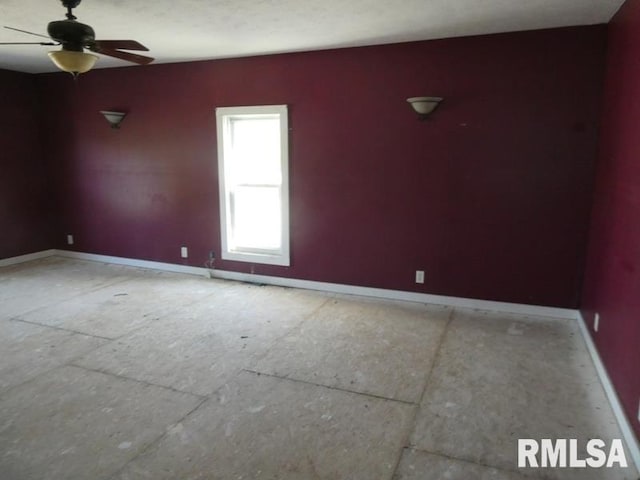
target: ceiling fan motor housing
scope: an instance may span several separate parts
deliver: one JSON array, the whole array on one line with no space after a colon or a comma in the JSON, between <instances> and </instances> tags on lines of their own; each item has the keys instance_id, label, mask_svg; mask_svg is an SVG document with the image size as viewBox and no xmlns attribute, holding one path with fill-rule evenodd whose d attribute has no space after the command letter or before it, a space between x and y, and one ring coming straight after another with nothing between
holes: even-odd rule
<instances>
[{"instance_id":1,"label":"ceiling fan motor housing","mask_svg":"<svg viewBox=\"0 0 640 480\"><path fill-rule=\"evenodd\" d=\"M95 32L91 26L72 20L61 20L57 21L53 21L48 24L47 31L49 36L63 45L63 49L68 50L83 51L83 47L95 41Z\"/></svg>"},{"instance_id":2,"label":"ceiling fan motor housing","mask_svg":"<svg viewBox=\"0 0 640 480\"><path fill-rule=\"evenodd\" d=\"M70 8L72 9L77 7L81 2L81 0L61 0L61 2L65 8Z\"/></svg>"},{"instance_id":3,"label":"ceiling fan motor housing","mask_svg":"<svg viewBox=\"0 0 640 480\"><path fill-rule=\"evenodd\" d=\"M71 73L75 76L88 71L92 68L98 58L97 53L141 65L146 65L153 62L154 58L134 53L130 53L123 50L146 51L150 50L135 40L95 40L95 32L91 26L77 21L77 19L73 14L73 9L79 5L82 0L61 0L62 5L67 9L66 20L51 21L47 27L48 38L56 42L29 42L50 46L61 45L62 49L48 52L49 57L60 70ZM43 35L18 29L13 29L21 32L43 37ZM94 53L85 53L85 49Z\"/></svg>"}]
</instances>

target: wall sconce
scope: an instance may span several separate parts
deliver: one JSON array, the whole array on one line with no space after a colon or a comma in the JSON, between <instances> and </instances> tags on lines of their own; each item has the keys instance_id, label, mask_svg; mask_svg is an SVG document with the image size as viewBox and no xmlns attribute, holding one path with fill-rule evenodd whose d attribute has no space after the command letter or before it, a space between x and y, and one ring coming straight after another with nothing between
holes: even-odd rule
<instances>
[{"instance_id":1,"label":"wall sconce","mask_svg":"<svg viewBox=\"0 0 640 480\"><path fill-rule=\"evenodd\" d=\"M412 97L407 99L407 102L411 105L413 109L418 115L421 121L425 119L436 109L439 104L443 99L442 97Z\"/></svg>"},{"instance_id":2,"label":"wall sconce","mask_svg":"<svg viewBox=\"0 0 640 480\"><path fill-rule=\"evenodd\" d=\"M113 129L120 129L120 124L127 114L127 113L123 112L107 111L99 111L105 118L109 123Z\"/></svg>"}]
</instances>

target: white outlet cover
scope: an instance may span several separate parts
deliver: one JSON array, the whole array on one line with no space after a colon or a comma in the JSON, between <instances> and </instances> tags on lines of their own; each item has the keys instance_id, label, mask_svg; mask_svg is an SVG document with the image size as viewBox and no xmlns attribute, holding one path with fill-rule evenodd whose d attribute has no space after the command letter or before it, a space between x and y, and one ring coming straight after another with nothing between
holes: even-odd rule
<instances>
[{"instance_id":1,"label":"white outlet cover","mask_svg":"<svg viewBox=\"0 0 640 480\"><path fill-rule=\"evenodd\" d=\"M181 247L181 257L184 258L188 258L188 251L187 247Z\"/></svg>"},{"instance_id":2,"label":"white outlet cover","mask_svg":"<svg viewBox=\"0 0 640 480\"><path fill-rule=\"evenodd\" d=\"M67 236L67 243L68 245L72 245L74 244L74 240L73 235L69 234Z\"/></svg>"},{"instance_id":3,"label":"white outlet cover","mask_svg":"<svg viewBox=\"0 0 640 480\"><path fill-rule=\"evenodd\" d=\"M419 284L424 284L424 271L417 270L416 273L415 278L415 282Z\"/></svg>"},{"instance_id":4,"label":"white outlet cover","mask_svg":"<svg viewBox=\"0 0 640 480\"><path fill-rule=\"evenodd\" d=\"M599 313L596 312L594 318L594 322L593 327L595 332L598 332L599 328L599 323L600 317Z\"/></svg>"}]
</instances>

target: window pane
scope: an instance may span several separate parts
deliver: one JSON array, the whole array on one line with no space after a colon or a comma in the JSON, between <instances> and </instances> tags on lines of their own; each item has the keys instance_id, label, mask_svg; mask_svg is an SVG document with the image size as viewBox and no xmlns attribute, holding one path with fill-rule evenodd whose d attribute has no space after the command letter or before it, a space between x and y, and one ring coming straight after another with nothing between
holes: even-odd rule
<instances>
[{"instance_id":1,"label":"window pane","mask_svg":"<svg viewBox=\"0 0 640 480\"><path fill-rule=\"evenodd\" d=\"M231 123L231 163L230 168L231 180L233 184L264 184L277 185L281 184L280 122L278 116L259 116L244 118L232 118Z\"/></svg>"},{"instance_id":2,"label":"window pane","mask_svg":"<svg viewBox=\"0 0 640 480\"><path fill-rule=\"evenodd\" d=\"M281 220L280 187L246 187L242 186L234 188L232 195L232 221L233 249L277 250L281 248Z\"/></svg>"},{"instance_id":3,"label":"window pane","mask_svg":"<svg viewBox=\"0 0 640 480\"><path fill-rule=\"evenodd\" d=\"M221 257L228 260L286 266L290 266L289 234L288 137L288 114L286 105L264 105L260 106L216 107L218 159L218 178L220 183Z\"/></svg>"}]
</instances>

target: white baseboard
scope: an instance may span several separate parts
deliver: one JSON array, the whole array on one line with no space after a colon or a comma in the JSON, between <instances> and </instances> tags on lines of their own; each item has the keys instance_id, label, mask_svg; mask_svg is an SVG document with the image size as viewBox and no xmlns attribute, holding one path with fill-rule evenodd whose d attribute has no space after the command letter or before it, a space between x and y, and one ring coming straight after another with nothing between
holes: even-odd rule
<instances>
[{"instance_id":1,"label":"white baseboard","mask_svg":"<svg viewBox=\"0 0 640 480\"><path fill-rule=\"evenodd\" d=\"M151 261L63 250L49 250L30 255L35 257L25 256L4 260L17 263L47 256L55 255L63 257L108 263L180 273L198 275L223 279L313 290L344 294L382 298L395 300L444 305L452 307L498 311L498 312L576 320L580 314L577 310L562 308L492 301L395 290L330 283L282 277L260 275L221 270Z\"/></svg>"},{"instance_id":2,"label":"white baseboard","mask_svg":"<svg viewBox=\"0 0 640 480\"><path fill-rule=\"evenodd\" d=\"M502 302L500 302L420 293L331 283L288 278L243 273L220 270L210 270L212 276L216 278L297 288L345 294L382 298L396 300L444 305L452 307L488 310L518 314L569 319L577 320L578 310Z\"/></svg>"},{"instance_id":3,"label":"white baseboard","mask_svg":"<svg viewBox=\"0 0 640 480\"><path fill-rule=\"evenodd\" d=\"M49 249L51 250L46 250L18 256L14 257L4 258L6 259L0 259L0 267L3 267L17 264L35 260L48 257L56 254L57 250Z\"/></svg>"},{"instance_id":4,"label":"white baseboard","mask_svg":"<svg viewBox=\"0 0 640 480\"><path fill-rule=\"evenodd\" d=\"M582 335L608 399L613 411L626 443L628 451L640 475L640 444L634 433L613 385L591 336L585 320L580 311L578 321Z\"/></svg>"},{"instance_id":5,"label":"white baseboard","mask_svg":"<svg viewBox=\"0 0 640 480\"><path fill-rule=\"evenodd\" d=\"M121 257L62 250L55 250L55 255L63 257L100 262L114 264L143 268L179 273L207 276L208 270L205 268L159 262L154 261L140 260Z\"/></svg>"}]
</instances>

